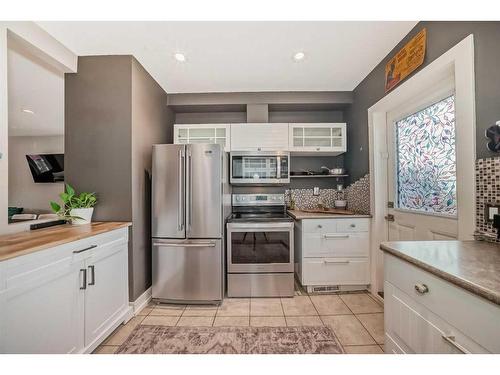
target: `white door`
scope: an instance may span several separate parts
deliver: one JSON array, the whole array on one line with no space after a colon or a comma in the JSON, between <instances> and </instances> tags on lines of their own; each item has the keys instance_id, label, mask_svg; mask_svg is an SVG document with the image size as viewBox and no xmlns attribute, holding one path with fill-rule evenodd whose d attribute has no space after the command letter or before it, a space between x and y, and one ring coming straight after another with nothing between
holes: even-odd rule
<instances>
[{"instance_id":1,"label":"white door","mask_svg":"<svg viewBox=\"0 0 500 375\"><path fill-rule=\"evenodd\" d=\"M63 259L56 259L49 263L44 259L40 262L26 260L26 267L32 267L32 269L15 276L8 282L7 289L0 293L0 353L18 353L22 354L41 353L77 353L83 349L83 307L84 299L83 280L84 262L69 256Z\"/></svg>"},{"instance_id":2,"label":"white door","mask_svg":"<svg viewBox=\"0 0 500 375\"><path fill-rule=\"evenodd\" d=\"M387 122L388 178L388 206L386 219L388 223L388 236L390 241L405 240L452 240L458 237L457 173L455 131L455 97L451 86L446 85L426 96L421 100L410 104L388 114Z\"/></svg>"},{"instance_id":3,"label":"white door","mask_svg":"<svg viewBox=\"0 0 500 375\"><path fill-rule=\"evenodd\" d=\"M125 238L111 242L94 250L92 254L86 261L87 281L85 293L85 346L91 345L95 339L115 323L116 319L121 315L128 304L128 272L127 267L128 247Z\"/></svg>"}]
</instances>

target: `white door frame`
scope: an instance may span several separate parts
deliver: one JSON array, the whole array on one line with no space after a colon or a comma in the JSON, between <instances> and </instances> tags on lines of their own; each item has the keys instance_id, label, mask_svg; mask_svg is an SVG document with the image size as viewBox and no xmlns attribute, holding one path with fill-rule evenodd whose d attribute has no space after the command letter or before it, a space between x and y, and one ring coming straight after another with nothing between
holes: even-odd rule
<instances>
[{"instance_id":1,"label":"white door frame","mask_svg":"<svg viewBox=\"0 0 500 375\"><path fill-rule=\"evenodd\" d=\"M369 162L371 193L371 212L372 216L371 235L371 293L378 298L377 291L383 289L383 266L379 247L380 243L388 240L388 227L384 217L386 213L387 203L387 159L388 153L386 139L387 114L414 98L436 83L451 76L454 80L455 92L455 116L457 164L458 232L458 240L473 239L473 233L475 229L475 134L476 128L475 101L474 52L473 34L471 34L405 82L384 97L368 109L369 147Z\"/></svg>"}]
</instances>

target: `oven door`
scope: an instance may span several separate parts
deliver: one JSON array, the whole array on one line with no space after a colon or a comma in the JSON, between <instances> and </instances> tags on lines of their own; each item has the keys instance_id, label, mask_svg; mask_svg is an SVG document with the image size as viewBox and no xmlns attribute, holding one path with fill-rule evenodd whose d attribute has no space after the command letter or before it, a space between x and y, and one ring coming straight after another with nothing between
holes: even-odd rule
<instances>
[{"instance_id":1,"label":"oven door","mask_svg":"<svg viewBox=\"0 0 500 375\"><path fill-rule=\"evenodd\" d=\"M293 253L294 255L293 240L293 222L285 222L271 223L228 223L227 228L227 261L229 273L254 273L277 272L293 272L294 266Z\"/></svg>"},{"instance_id":2,"label":"oven door","mask_svg":"<svg viewBox=\"0 0 500 375\"><path fill-rule=\"evenodd\" d=\"M250 184L257 185L280 184L286 184L290 183L289 170L289 153L283 152L262 152L258 153L250 152L234 152L230 154L231 166L231 175L230 180L231 184Z\"/></svg>"}]
</instances>

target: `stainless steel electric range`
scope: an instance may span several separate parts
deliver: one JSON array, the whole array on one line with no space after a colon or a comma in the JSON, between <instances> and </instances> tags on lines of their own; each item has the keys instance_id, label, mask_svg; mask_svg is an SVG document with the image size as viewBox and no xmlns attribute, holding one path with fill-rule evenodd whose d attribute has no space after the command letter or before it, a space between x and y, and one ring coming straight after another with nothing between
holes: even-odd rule
<instances>
[{"instance_id":1,"label":"stainless steel electric range","mask_svg":"<svg viewBox=\"0 0 500 375\"><path fill-rule=\"evenodd\" d=\"M294 250L293 219L286 214L286 208L283 194L232 194L232 215L228 218L227 229L227 279L228 297L282 297L294 295Z\"/></svg>"}]
</instances>

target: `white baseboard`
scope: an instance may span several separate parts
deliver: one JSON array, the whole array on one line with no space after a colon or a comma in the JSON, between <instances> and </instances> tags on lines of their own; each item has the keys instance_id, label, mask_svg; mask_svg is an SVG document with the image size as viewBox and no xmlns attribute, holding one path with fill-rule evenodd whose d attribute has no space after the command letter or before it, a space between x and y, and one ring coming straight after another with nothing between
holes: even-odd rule
<instances>
[{"instance_id":1,"label":"white baseboard","mask_svg":"<svg viewBox=\"0 0 500 375\"><path fill-rule=\"evenodd\" d=\"M146 307L151 300L152 298L152 288L150 287L141 295L134 301L133 302L129 302L130 306L132 307L134 316L138 315L139 312Z\"/></svg>"}]
</instances>

